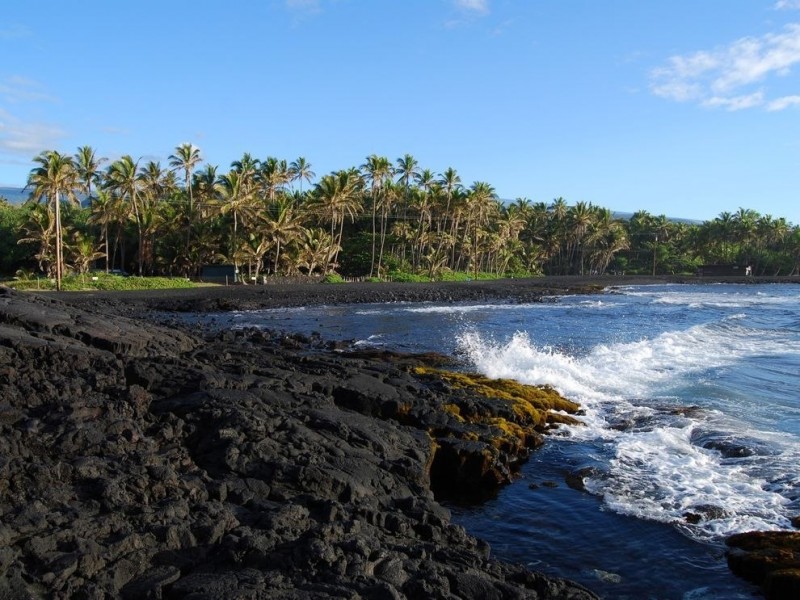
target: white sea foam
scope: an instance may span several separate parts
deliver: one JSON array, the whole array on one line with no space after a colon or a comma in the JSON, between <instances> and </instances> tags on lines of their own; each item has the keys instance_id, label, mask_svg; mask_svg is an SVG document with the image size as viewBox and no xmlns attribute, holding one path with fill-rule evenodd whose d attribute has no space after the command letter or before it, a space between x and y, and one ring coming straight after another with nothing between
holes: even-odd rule
<instances>
[{"instance_id":1,"label":"white sea foam","mask_svg":"<svg viewBox=\"0 0 800 600\"><path fill-rule=\"evenodd\" d=\"M678 285L674 286L636 286L615 288L614 293L619 293L629 296L648 299L655 304L678 306L686 306L692 308L720 308L725 309L745 308L761 306L771 306L775 307L784 305L795 306L800 298L800 293L795 294L771 295L746 291L735 291L723 293L715 286L692 287L687 290L686 286Z\"/></svg>"},{"instance_id":2,"label":"white sea foam","mask_svg":"<svg viewBox=\"0 0 800 600\"><path fill-rule=\"evenodd\" d=\"M754 475L749 466L724 460L717 451L696 446L691 443L692 425L681 427L658 427L649 431L631 432L617 437L614 454L607 476L588 483L588 489L602 496L609 507L624 514L680 524L697 537L717 537L748 529L763 530L789 527L789 522L784 513L790 500L775 491L768 490L766 480ZM686 521L694 515L701 518L700 523L690 528Z\"/></svg>"},{"instance_id":3,"label":"white sea foam","mask_svg":"<svg viewBox=\"0 0 800 600\"><path fill-rule=\"evenodd\" d=\"M550 347L538 347L529 333L519 332L506 341L491 340L474 331L463 333L458 342L477 370L492 378L512 378L528 384L550 385L584 406L586 427L573 427L569 434L575 439L602 444L607 460L606 472L587 483L587 489L602 497L612 510L639 517L675 523L697 538L713 538L748 529L772 529L788 527L787 507L796 478L774 483L781 468L791 472L800 456L796 441L781 444L780 436L752 431L750 424L730 419L711 409L692 417L676 416L665 408L686 402L679 390L734 366L751 356L785 355L786 348L779 333L757 335L745 326L742 313L734 313L721 320L626 343L600 344L578 357ZM692 435L700 423L729 430L734 438L745 433L754 441L775 449L774 455L727 459L718 448L694 445ZM613 427L621 422L646 422L645 427ZM698 514L701 522L690 526L686 520Z\"/></svg>"},{"instance_id":4,"label":"white sea foam","mask_svg":"<svg viewBox=\"0 0 800 600\"><path fill-rule=\"evenodd\" d=\"M680 381L681 376L731 365L748 354L768 354L782 349L770 338L752 335L751 331L731 325L698 325L683 331L667 332L650 339L644 339L634 342L597 345L585 356L578 358L547 347L539 348L526 332L517 332L509 341L499 342L485 339L481 334L473 331L462 334L459 339L461 349L465 351L478 370L492 377L512 378L527 383L553 386L564 394L584 399L628 398L650 395Z\"/></svg>"},{"instance_id":5,"label":"white sea foam","mask_svg":"<svg viewBox=\"0 0 800 600\"><path fill-rule=\"evenodd\" d=\"M380 347L384 345L383 338L384 336L381 334L374 334L363 340L358 340L352 344L357 347Z\"/></svg>"},{"instance_id":6,"label":"white sea foam","mask_svg":"<svg viewBox=\"0 0 800 600\"><path fill-rule=\"evenodd\" d=\"M420 314L462 314L486 311L502 311L539 308L548 306L545 304L501 304L485 304L467 305L463 304L443 305L432 305L412 306L402 309L406 312Z\"/></svg>"}]
</instances>

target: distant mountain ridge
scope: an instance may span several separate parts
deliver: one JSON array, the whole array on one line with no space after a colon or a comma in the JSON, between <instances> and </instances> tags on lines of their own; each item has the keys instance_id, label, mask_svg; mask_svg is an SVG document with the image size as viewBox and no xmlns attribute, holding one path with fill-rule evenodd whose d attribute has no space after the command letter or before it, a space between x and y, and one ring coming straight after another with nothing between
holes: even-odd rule
<instances>
[{"instance_id":1,"label":"distant mountain ridge","mask_svg":"<svg viewBox=\"0 0 800 600\"><path fill-rule=\"evenodd\" d=\"M683 223L690 225L698 225L703 223L703 220L674 217L666 217L668 221L672 222ZM626 212L620 212L612 211L612 216L616 219L620 219L628 221L632 218L634 213ZM653 216L659 216L658 214Z\"/></svg>"}]
</instances>

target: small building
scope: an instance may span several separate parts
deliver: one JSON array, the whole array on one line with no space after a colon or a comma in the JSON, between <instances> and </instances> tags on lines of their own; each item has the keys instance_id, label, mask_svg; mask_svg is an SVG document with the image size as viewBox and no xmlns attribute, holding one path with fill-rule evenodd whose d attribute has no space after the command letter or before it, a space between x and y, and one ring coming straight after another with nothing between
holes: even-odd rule
<instances>
[{"instance_id":1,"label":"small building","mask_svg":"<svg viewBox=\"0 0 800 600\"><path fill-rule=\"evenodd\" d=\"M697 268L696 275L700 277L707 276L744 276L748 274L748 269L737 264L723 264L719 265L703 265Z\"/></svg>"},{"instance_id":2,"label":"small building","mask_svg":"<svg viewBox=\"0 0 800 600\"><path fill-rule=\"evenodd\" d=\"M226 264L224 265L204 265L201 270L200 280L207 283L232 284L236 282L236 269L234 265Z\"/></svg>"}]
</instances>

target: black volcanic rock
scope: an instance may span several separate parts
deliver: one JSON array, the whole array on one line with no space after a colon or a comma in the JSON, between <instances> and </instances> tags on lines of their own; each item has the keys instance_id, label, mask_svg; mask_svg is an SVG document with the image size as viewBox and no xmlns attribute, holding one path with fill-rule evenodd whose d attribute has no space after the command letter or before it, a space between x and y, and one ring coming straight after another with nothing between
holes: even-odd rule
<instances>
[{"instance_id":1,"label":"black volcanic rock","mask_svg":"<svg viewBox=\"0 0 800 600\"><path fill-rule=\"evenodd\" d=\"M749 581L761 585L768 600L781 600L800 597L800 533L791 531L755 531L732 535L725 541L728 547L727 560L730 569L737 575Z\"/></svg>"},{"instance_id":2,"label":"black volcanic rock","mask_svg":"<svg viewBox=\"0 0 800 600\"><path fill-rule=\"evenodd\" d=\"M296 338L288 345L282 336L256 332L197 335L134 318L129 306L116 315L108 299L96 310L78 308L53 299L0 290L0 598L138 598L595 598L579 585L491 560L488 547L449 521L449 513L435 500L431 487L463 486L463 480L431 482L439 450L450 437L468 433L476 448L459 448L456 456L463 460L492 446L508 477L489 482L493 487L509 481L515 461L525 460L526 443L496 449L497 432L486 424L461 422L439 409L446 398L410 372L404 362L323 352ZM478 403L486 411L490 401L461 399L463 406ZM500 402L492 414L510 416Z\"/></svg>"}]
</instances>

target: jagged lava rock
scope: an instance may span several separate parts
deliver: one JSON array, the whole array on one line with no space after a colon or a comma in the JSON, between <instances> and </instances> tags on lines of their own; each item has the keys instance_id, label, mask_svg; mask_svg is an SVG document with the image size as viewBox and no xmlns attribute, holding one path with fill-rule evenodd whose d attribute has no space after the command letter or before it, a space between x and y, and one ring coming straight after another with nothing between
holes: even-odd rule
<instances>
[{"instance_id":1,"label":"jagged lava rock","mask_svg":"<svg viewBox=\"0 0 800 600\"><path fill-rule=\"evenodd\" d=\"M225 332L205 336L115 314L107 300L100 312L74 307L56 300L0 290L0 597L97 598L595 598L579 585L492 560L487 546L454 524L431 492L438 437L445 439L449 422L458 434L473 436L481 451L493 446L502 465L516 460L492 443L501 431L490 423L464 423L440 407L448 400L400 363L323 352L294 343L287 348L282 336L265 332ZM461 404L492 405L491 400L462 397ZM496 414L509 412L499 403Z\"/></svg>"}]
</instances>

